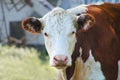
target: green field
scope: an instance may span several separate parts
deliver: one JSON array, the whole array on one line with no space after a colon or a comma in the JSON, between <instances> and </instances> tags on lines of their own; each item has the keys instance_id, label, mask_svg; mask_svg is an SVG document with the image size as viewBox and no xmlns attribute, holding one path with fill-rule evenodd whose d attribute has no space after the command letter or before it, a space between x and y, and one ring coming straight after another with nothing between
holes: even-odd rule
<instances>
[{"instance_id":1,"label":"green field","mask_svg":"<svg viewBox=\"0 0 120 80\"><path fill-rule=\"evenodd\" d=\"M38 51L32 48L18 48L14 46L4 46L0 45L0 80L56 80L56 76L57 77L55 68L50 67L48 63L49 60L45 61L40 59L40 55L42 55ZM42 54L44 54L43 52Z\"/></svg>"}]
</instances>

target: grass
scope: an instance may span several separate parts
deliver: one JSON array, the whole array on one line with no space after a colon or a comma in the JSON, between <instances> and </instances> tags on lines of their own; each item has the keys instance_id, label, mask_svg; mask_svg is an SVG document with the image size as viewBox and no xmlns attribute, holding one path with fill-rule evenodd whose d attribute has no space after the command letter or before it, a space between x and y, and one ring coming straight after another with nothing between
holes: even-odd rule
<instances>
[{"instance_id":1,"label":"grass","mask_svg":"<svg viewBox=\"0 0 120 80\"><path fill-rule=\"evenodd\" d=\"M56 70L54 68L50 67L48 63L50 62L44 61L44 64L39 58L38 51L32 48L31 49L27 48L18 48L14 46L4 46L0 45L0 80L56 80Z\"/></svg>"}]
</instances>

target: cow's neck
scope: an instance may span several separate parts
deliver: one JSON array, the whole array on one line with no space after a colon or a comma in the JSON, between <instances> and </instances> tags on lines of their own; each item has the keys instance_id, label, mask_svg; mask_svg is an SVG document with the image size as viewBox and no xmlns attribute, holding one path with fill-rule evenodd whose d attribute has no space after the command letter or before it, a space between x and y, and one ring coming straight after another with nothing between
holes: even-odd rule
<instances>
[{"instance_id":1,"label":"cow's neck","mask_svg":"<svg viewBox=\"0 0 120 80\"><path fill-rule=\"evenodd\" d=\"M95 61L93 56L91 53L91 57L89 53L90 47L91 46L87 46L89 44L86 43L89 43L86 38L81 37L83 38L81 39L84 39L84 42L79 43L81 44L76 43L78 44L75 46L75 51L73 53L72 59L73 63L72 61L72 66L67 68L66 70L67 80L79 80L81 77L81 80L90 80L87 78L90 78L94 80L95 80L94 77L98 78L97 77L96 73L97 74L98 74L100 75L99 80L104 80L105 78L101 70L101 68L100 63ZM91 72L92 70L95 71L92 69L98 70L98 72ZM79 50L81 46L83 50L81 53ZM85 43L87 44L87 45L82 45ZM90 69L90 70L88 69L89 67Z\"/></svg>"},{"instance_id":2,"label":"cow's neck","mask_svg":"<svg viewBox=\"0 0 120 80\"><path fill-rule=\"evenodd\" d=\"M66 69L58 69L58 80L67 80L66 73Z\"/></svg>"},{"instance_id":3,"label":"cow's neck","mask_svg":"<svg viewBox=\"0 0 120 80\"><path fill-rule=\"evenodd\" d=\"M73 77L71 77L68 79L66 80L80 80L78 79L85 80L97 80L97 79L101 80L105 80L105 78L101 70L101 66L100 62L96 61L95 60L91 52L89 52L89 56L86 62L83 61L81 55L83 54L79 55L81 56L77 58L75 62L75 67L74 72L72 76ZM67 76L69 75L68 73Z\"/></svg>"}]
</instances>

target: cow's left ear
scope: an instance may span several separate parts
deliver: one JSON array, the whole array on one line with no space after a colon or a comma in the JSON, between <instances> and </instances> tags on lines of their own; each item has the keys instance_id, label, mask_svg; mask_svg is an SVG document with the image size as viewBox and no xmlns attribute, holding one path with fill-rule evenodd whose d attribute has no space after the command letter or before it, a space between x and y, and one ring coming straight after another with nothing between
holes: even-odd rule
<instances>
[{"instance_id":1,"label":"cow's left ear","mask_svg":"<svg viewBox=\"0 0 120 80\"><path fill-rule=\"evenodd\" d=\"M86 31L91 28L94 24L95 23L95 19L92 15L88 14L81 14L78 18L77 23L79 28L80 28L85 31Z\"/></svg>"},{"instance_id":2,"label":"cow's left ear","mask_svg":"<svg viewBox=\"0 0 120 80\"><path fill-rule=\"evenodd\" d=\"M33 33L40 33L43 27L42 24L41 20L37 18L33 17L28 17L30 18L27 18L23 20L22 21L22 28L27 31Z\"/></svg>"}]
</instances>

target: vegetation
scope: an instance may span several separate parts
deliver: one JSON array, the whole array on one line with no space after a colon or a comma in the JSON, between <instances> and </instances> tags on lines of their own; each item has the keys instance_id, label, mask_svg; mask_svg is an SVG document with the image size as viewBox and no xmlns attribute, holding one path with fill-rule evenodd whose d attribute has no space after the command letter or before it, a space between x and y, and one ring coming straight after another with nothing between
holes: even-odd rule
<instances>
[{"instance_id":1,"label":"vegetation","mask_svg":"<svg viewBox=\"0 0 120 80\"><path fill-rule=\"evenodd\" d=\"M4 46L0 45L0 80L56 80L56 73L55 69L49 66L48 61L44 61L44 64L39 58L40 54L39 56L38 51L32 48L28 49L30 48L18 48L14 46Z\"/></svg>"}]
</instances>

